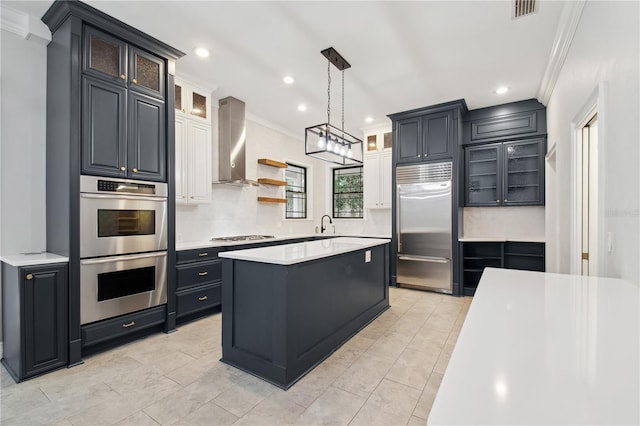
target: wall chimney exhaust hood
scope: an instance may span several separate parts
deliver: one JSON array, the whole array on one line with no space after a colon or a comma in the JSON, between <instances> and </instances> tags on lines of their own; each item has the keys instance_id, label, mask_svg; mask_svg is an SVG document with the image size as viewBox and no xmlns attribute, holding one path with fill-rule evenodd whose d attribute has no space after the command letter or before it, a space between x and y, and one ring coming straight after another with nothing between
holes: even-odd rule
<instances>
[{"instance_id":1,"label":"wall chimney exhaust hood","mask_svg":"<svg viewBox=\"0 0 640 426\"><path fill-rule=\"evenodd\" d=\"M227 97L219 100L218 120L219 138L219 180L215 184L234 184L242 186L258 186L258 182L246 179L246 136L245 113L245 103L233 97Z\"/></svg>"}]
</instances>

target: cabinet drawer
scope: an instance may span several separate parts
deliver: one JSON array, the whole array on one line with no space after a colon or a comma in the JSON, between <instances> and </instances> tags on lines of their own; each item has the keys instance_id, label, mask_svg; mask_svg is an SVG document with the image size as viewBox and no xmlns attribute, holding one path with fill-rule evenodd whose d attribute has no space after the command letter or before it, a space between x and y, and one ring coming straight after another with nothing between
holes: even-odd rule
<instances>
[{"instance_id":1,"label":"cabinet drawer","mask_svg":"<svg viewBox=\"0 0 640 426\"><path fill-rule=\"evenodd\" d=\"M215 283L201 286L181 292L177 293L177 317L180 317L201 310L217 306L221 304L221 283Z\"/></svg>"},{"instance_id":2,"label":"cabinet drawer","mask_svg":"<svg viewBox=\"0 0 640 426\"><path fill-rule=\"evenodd\" d=\"M119 337L157 325L165 323L166 314L166 306L162 305L157 307L121 316L85 326L82 327L82 343L83 347L89 346Z\"/></svg>"},{"instance_id":3,"label":"cabinet drawer","mask_svg":"<svg viewBox=\"0 0 640 426\"><path fill-rule=\"evenodd\" d=\"M218 252L220 251L220 247L209 247L207 248L188 250L177 251L177 264L197 261L214 260L218 258Z\"/></svg>"},{"instance_id":4,"label":"cabinet drawer","mask_svg":"<svg viewBox=\"0 0 640 426\"><path fill-rule=\"evenodd\" d=\"M219 281L222 277L222 273L221 269L222 261L219 259L214 261L202 262L198 262L186 265L181 265L177 266L177 282L176 287L179 289L215 281Z\"/></svg>"}]
</instances>

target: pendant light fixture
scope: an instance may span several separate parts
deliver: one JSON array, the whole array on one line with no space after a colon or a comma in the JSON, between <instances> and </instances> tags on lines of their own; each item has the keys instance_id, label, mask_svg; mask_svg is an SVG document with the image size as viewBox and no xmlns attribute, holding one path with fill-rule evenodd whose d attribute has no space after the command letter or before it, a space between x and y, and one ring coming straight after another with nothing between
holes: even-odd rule
<instances>
[{"instance_id":1,"label":"pendant light fixture","mask_svg":"<svg viewBox=\"0 0 640 426\"><path fill-rule=\"evenodd\" d=\"M341 165L358 165L363 163L363 141L344 131L344 70L352 66L332 47L331 47L320 52L327 58L327 68L328 86L327 93L328 97L327 114L327 122L310 127L305 129L305 151L307 155L326 161ZM330 124L331 112L331 63L342 72L342 118L341 129Z\"/></svg>"}]
</instances>

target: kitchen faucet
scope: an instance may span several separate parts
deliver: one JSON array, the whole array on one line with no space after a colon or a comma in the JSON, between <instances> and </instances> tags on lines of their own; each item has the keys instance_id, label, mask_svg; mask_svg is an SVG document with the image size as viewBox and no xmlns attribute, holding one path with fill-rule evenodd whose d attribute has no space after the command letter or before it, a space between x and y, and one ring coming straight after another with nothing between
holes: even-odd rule
<instances>
[{"instance_id":1,"label":"kitchen faucet","mask_svg":"<svg viewBox=\"0 0 640 426\"><path fill-rule=\"evenodd\" d=\"M323 215L321 219L321 223L320 232L323 233L326 229L326 228L323 223L323 221L325 217L329 218L329 223L332 224L332 220L330 216L325 214L326 215Z\"/></svg>"}]
</instances>

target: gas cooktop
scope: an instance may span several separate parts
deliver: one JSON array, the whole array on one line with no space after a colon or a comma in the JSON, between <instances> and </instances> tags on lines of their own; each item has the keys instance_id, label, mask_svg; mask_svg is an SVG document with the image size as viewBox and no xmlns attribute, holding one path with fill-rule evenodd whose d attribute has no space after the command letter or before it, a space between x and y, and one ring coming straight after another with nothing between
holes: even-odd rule
<instances>
[{"instance_id":1,"label":"gas cooktop","mask_svg":"<svg viewBox=\"0 0 640 426\"><path fill-rule=\"evenodd\" d=\"M218 237L212 238L211 241L246 241L261 240L266 239L275 238L275 236L269 235L239 235L241 236Z\"/></svg>"}]
</instances>

